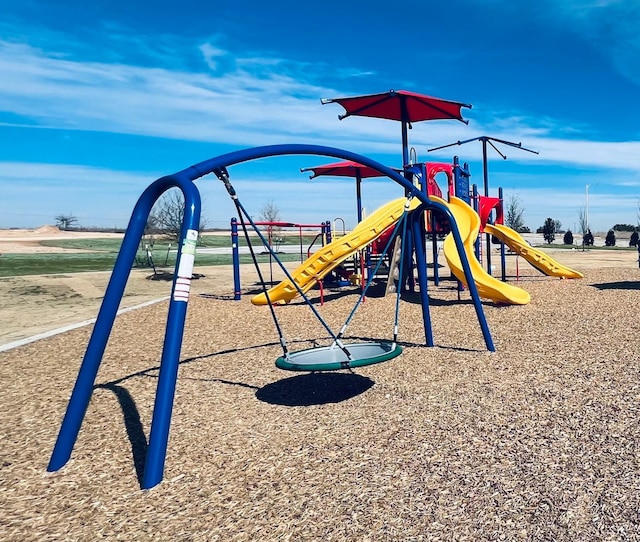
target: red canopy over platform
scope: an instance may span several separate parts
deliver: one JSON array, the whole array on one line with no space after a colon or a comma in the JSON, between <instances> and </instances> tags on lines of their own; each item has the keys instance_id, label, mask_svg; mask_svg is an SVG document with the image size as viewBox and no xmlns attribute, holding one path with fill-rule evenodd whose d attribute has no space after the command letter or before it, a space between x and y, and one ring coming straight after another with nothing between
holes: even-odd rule
<instances>
[{"instance_id":1,"label":"red canopy over platform","mask_svg":"<svg viewBox=\"0 0 640 542\"><path fill-rule=\"evenodd\" d=\"M392 90L383 93L344 98L326 99L321 100L322 104L333 103L338 103L345 109L346 114L338 116L340 120L353 115L393 120L410 123L428 120L453 119L468 123L462 118L461 107L471 108L471 104L447 100L402 90Z\"/></svg>"},{"instance_id":2,"label":"red canopy over platform","mask_svg":"<svg viewBox=\"0 0 640 542\"><path fill-rule=\"evenodd\" d=\"M359 178L365 178L382 177L384 174L373 168L351 161L344 161L318 166L306 168L301 168L301 172L313 171L313 175L309 178L314 178L321 175L332 176L339 176ZM402 171L396 168L391 168L397 171Z\"/></svg>"},{"instance_id":3,"label":"red canopy over platform","mask_svg":"<svg viewBox=\"0 0 640 542\"><path fill-rule=\"evenodd\" d=\"M301 172L312 171L313 175L310 178L312 179L319 176L335 176L352 177L356 179L357 218L359 223L362 219L361 188L361 180L365 178L382 177L386 175L373 168L351 161L343 161L307 168L301 168ZM396 168L391 168L397 171L403 171Z\"/></svg>"},{"instance_id":4,"label":"red canopy over platform","mask_svg":"<svg viewBox=\"0 0 640 542\"><path fill-rule=\"evenodd\" d=\"M383 93L342 98L326 99L321 100L321 104L338 103L345 109L346 113L338 116L340 120L350 116L360 116L400 121L401 125L403 167L409 163L408 137L407 131L411 123L420 121L450 119L469 124L462 116L461 107L472 108L471 104L443 99L402 90L392 90Z\"/></svg>"}]
</instances>

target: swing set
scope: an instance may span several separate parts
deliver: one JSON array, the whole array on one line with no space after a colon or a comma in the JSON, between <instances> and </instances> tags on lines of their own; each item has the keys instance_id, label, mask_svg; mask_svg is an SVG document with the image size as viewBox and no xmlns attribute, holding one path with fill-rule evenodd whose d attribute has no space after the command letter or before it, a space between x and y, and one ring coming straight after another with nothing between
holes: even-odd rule
<instances>
[{"instance_id":1,"label":"swing set","mask_svg":"<svg viewBox=\"0 0 640 542\"><path fill-rule=\"evenodd\" d=\"M162 482L187 308L194 263L201 204L200 195L194 181L212 172L222 181L238 212L244 232L248 236L246 222L253 223L230 181L227 167L252 160L278 155L320 155L350 160L375 169L404 188L406 201L402 218L395 223L396 232L412 241L406 244L415 253L420 291L426 346L434 346L427 291L424 216L426 210L440 213L449 221L486 347L490 352L495 350L459 231L451 211L443 204L430 200L425 191L394 170L364 156L337 148L314 145L289 144L250 148L218 156L157 180L144 191L134 208L68 404L47 470L56 472L69 461L90 401L98 371L141 238L153 204L169 188L178 187L185 197L185 209L168 312L156 394L142 482L142 489L149 489ZM387 361L401 354L403 348L397 343L401 286L397 290L393 339L350 343L343 340L347 327L365 296L366 287L339 333L332 331L304 294L300 292L331 338L331 345L290 352L270 301L269 305L284 353L275 362L280 369L295 371L326 371L355 368ZM269 246L256 225L252 224L265 246ZM389 249L395 235L389 238L385 251ZM280 266L287 273L281 261L274 255ZM266 284L260 274L260 279L266 292ZM404 281L402 268L398 277ZM254 263L256 258L251 246Z\"/></svg>"},{"instance_id":2,"label":"swing set","mask_svg":"<svg viewBox=\"0 0 640 542\"><path fill-rule=\"evenodd\" d=\"M374 271L370 276L349 316L339 332L335 334L310 301L305 292L294 279L270 246L239 200L227 174L223 173L219 176L235 204L253 261L276 328L284 354L276 360L276 365L279 369L294 371L328 371L361 367L386 361L400 355L402 349L397 343L401 287L397 289L393 342L381 341L344 344L342 339L358 308L364 300L367 292L383 260L379 260ZM289 351L264 279L252 246L246 225L245 217L288 279L328 333L332 340L332 345L324 347L316 347L295 352ZM402 216L395 226L393 233L389 238L382 254L387 254L393 241L402 229L402 237L406 237L406 225L411 208L415 206L412 195L406 199ZM400 278L403 272L401 260L400 265Z\"/></svg>"}]
</instances>

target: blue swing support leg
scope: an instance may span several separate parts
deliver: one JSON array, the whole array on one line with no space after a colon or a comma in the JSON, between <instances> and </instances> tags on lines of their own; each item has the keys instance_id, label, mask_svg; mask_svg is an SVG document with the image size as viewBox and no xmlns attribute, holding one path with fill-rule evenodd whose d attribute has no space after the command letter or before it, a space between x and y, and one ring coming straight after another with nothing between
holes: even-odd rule
<instances>
[{"instance_id":1,"label":"blue swing support leg","mask_svg":"<svg viewBox=\"0 0 640 542\"><path fill-rule=\"evenodd\" d=\"M135 207L127 229L90 338L47 469L51 472L61 469L69 460L89 404L95 381L135 257L136 252L154 202L168 189L174 186L182 190L185 200L185 212L174 276L158 385L143 481L143 488L149 488L161 482L177 375L178 365L187 306L188 289L185 293L185 279L191 279L195 241L190 239L194 230L197 234L200 217L200 195L196 187L190 179L177 176L169 176L157 180L148 187L140 197Z\"/></svg>"},{"instance_id":2,"label":"blue swing support leg","mask_svg":"<svg viewBox=\"0 0 640 542\"><path fill-rule=\"evenodd\" d=\"M416 242L415 247L416 263L418 275L418 281L420 292L421 304L423 316L423 321L426 343L430 348L434 345L429 306L427 279L427 268L425 251L423 242ZM420 222L420 217L424 216L424 211L421 205L414 213L415 218L411 221L415 239L423 239L422 230Z\"/></svg>"}]
</instances>

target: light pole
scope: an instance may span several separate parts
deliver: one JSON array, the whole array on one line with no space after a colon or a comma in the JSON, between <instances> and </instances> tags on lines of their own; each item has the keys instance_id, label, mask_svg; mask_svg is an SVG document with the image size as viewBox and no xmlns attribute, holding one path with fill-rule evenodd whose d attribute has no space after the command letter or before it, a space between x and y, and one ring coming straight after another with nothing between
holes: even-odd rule
<instances>
[{"instance_id":1,"label":"light pole","mask_svg":"<svg viewBox=\"0 0 640 542\"><path fill-rule=\"evenodd\" d=\"M586 212L585 214L587 231L591 230L590 229L589 218L589 189L591 186L595 186L599 185L599 183L595 183L593 184L586 184L585 186L586 202Z\"/></svg>"},{"instance_id":2,"label":"light pole","mask_svg":"<svg viewBox=\"0 0 640 542\"><path fill-rule=\"evenodd\" d=\"M586 200L586 222L587 232L589 229L589 190L590 184L586 184L585 186Z\"/></svg>"}]
</instances>

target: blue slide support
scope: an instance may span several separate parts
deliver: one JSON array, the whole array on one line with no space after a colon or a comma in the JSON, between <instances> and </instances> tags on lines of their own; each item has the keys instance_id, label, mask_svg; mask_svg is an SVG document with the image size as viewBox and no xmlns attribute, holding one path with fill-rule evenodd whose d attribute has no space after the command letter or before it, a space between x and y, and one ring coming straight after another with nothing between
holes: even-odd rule
<instances>
[{"instance_id":1,"label":"blue slide support","mask_svg":"<svg viewBox=\"0 0 640 542\"><path fill-rule=\"evenodd\" d=\"M500 246L501 267L502 273L501 278L503 282L506 282L506 256L505 243L501 241ZM503 188L499 186L498 192L498 196L500 201L500 205L502 208L504 214L504 207Z\"/></svg>"},{"instance_id":2,"label":"blue slide support","mask_svg":"<svg viewBox=\"0 0 640 542\"><path fill-rule=\"evenodd\" d=\"M478 188L476 184L473 184L472 188L473 208L476 213L480 212L479 211L478 198ZM481 236L479 235L476 239L474 243L474 250L476 259L479 261L481 260L480 250L480 246Z\"/></svg>"},{"instance_id":3,"label":"blue slide support","mask_svg":"<svg viewBox=\"0 0 640 542\"><path fill-rule=\"evenodd\" d=\"M488 351L496 351L493 343L457 225L451 212L446 206L430 200L409 181L395 171L362 155L326 146L295 144L256 147L224 154L192 166L178 173L158 179L144 191L135 206L102 303L54 448L47 470L56 471L65 465L69 460L91 397L96 377L138 247L153 204L169 188L176 187L182 190L185 200L185 209L169 307L157 389L142 483L142 489L150 489L162 481L168 441L189 292L199 225L201 204L200 195L193 181L210 173L215 173L220 177L228 166L260 158L281 155L321 155L351 160L377 170L405 188L407 193L419 198L426 208L438 211L448 218L476 312ZM426 340L429 344L430 323L425 322ZM228 185L229 196L236 198L235 191Z\"/></svg>"}]
</instances>

